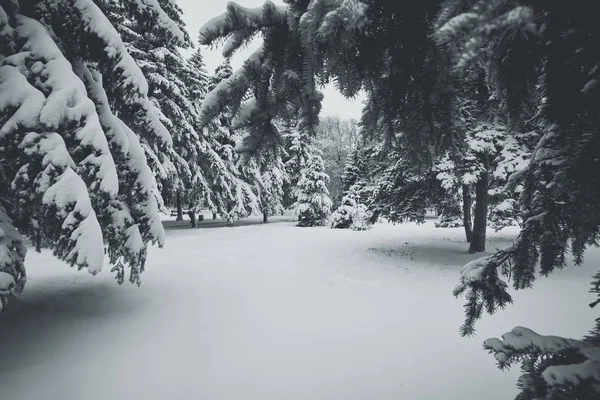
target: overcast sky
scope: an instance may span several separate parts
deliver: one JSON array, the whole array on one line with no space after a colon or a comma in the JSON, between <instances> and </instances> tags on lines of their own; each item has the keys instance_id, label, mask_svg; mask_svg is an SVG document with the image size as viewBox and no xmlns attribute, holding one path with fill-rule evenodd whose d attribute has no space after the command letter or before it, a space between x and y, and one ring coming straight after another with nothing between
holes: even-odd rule
<instances>
[{"instance_id":1,"label":"overcast sky","mask_svg":"<svg viewBox=\"0 0 600 400\"><path fill-rule=\"evenodd\" d=\"M215 16L219 15L225 11L228 0L177 0L177 2L184 12L184 19L187 25L187 29L197 45L198 32L202 25ZM360 119L362 105L361 104L362 99L349 101L342 96L332 87L326 87L322 90L325 97L323 103L323 108L322 115L338 115L343 118L349 118ZM223 60L220 48L210 49L202 46L202 52L208 70L211 74L214 70ZM244 59L250 55L256 47L258 42L257 42L240 51L232 58L232 67L235 69L241 66ZM238 0L239 5L250 7L260 7L264 2L264 0ZM271 0L276 4L283 4L282 0Z\"/></svg>"}]
</instances>

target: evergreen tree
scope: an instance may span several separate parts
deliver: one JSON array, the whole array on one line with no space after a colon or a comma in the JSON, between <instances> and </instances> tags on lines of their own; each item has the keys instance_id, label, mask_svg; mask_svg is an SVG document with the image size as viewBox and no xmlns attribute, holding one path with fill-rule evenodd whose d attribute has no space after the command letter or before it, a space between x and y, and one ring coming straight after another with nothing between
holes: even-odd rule
<instances>
[{"instance_id":1,"label":"evergreen tree","mask_svg":"<svg viewBox=\"0 0 600 400\"><path fill-rule=\"evenodd\" d=\"M364 181L360 181L351 187L347 193L343 198L341 204L333 213L331 217L331 228L344 229L351 228L354 230L367 230L372 225L371 216L367 206L361 202L364 196L363 192L365 187Z\"/></svg>"},{"instance_id":2,"label":"evergreen tree","mask_svg":"<svg viewBox=\"0 0 600 400\"><path fill-rule=\"evenodd\" d=\"M196 113L199 114L200 106L208 91L210 79L205 65L203 56L200 48L197 48L187 60L188 68L188 73L184 74L184 83L188 90L189 94L189 98L196 110Z\"/></svg>"},{"instance_id":3,"label":"evergreen tree","mask_svg":"<svg viewBox=\"0 0 600 400\"><path fill-rule=\"evenodd\" d=\"M285 168L290 181L291 188L295 188L298 187L299 182L303 175L304 171L308 164L309 160L313 157L320 157L312 144L312 138L305 133L297 129L292 129L288 131L285 139L288 144L286 151L288 156L285 163ZM292 201L296 203L295 191L292 189Z\"/></svg>"},{"instance_id":4,"label":"evergreen tree","mask_svg":"<svg viewBox=\"0 0 600 400\"><path fill-rule=\"evenodd\" d=\"M350 228L357 230L366 230L374 222L373 217L373 195L374 187L370 182L373 172L369 173L369 153L372 149L366 145L362 148L355 147L348 155L341 181L341 186L344 194L341 203L332 215L331 220L331 227L343 229Z\"/></svg>"},{"instance_id":5,"label":"evergreen tree","mask_svg":"<svg viewBox=\"0 0 600 400\"><path fill-rule=\"evenodd\" d=\"M205 124L205 130L211 139L212 145L221 163L220 168L213 168L214 177L211 178L214 209L226 219L230 225L236 220L246 217L253 213L258 213L260 208L256 185L258 181L259 169L257 162L246 143L248 131L245 130L246 122L243 118L235 115L232 107L226 106L216 116ZM227 83L232 74L232 70L228 58L222 64L217 67L214 74L210 77L208 88L211 91ZM207 98L203 101L200 110L201 116L214 100L209 93Z\"/></svg>"},{"instance_id":6,"label":"evergreen tree","mask_svg":"<svg viewBox=\"0 0 600 400\"><path fill-rule=\"evenodd\" d=\"M450 228L458 227L470 225L470 219L466 224L462 214L460 194L460 180L456 173L456 167L449 151L436 162L433 170L437 173L436 178L440 183L443 191L442 198L438 207L439 214L438 219L435 223L435 227ZM467 241L470 241L467 227L466 231L467 235Z\"/></svg>"},{"instance_id":7,"label":"evergreen tree","mask_svg":"<svg viewBox=\"0 0 600 400\"><path fill-rule=\"evenodd\" d=\"M289 180L282 157L282 151L270 151L263 155L260 165L261 178L259 188L259 193L261 208L263 215L263 221L267 222L267 217L284 213L284 191L285 185Z\"/></svg>"},{"instance_id":8,"label":"evergreen tree","mask_svg":"<svg viewBox=\"0 0 600 400\"><path fill-rule=\"evenodd\" d=\"M171 206L177 205L178 219L182 219L182 205L195 214L203 204L209 203L210 188L207 178L207 167L202 163L211 151L211 145L203 134L197 130L198 109L196 104L200 101L206 89L206 75L199 50L187 61L179 51L192 45L181 18L182 11L174 2L162 1L165 14L172 20L181 33L181 37L175 37L163 34L161 25L147 23L146 10L122 4L121 10L114 10L109 15L120 31L130 52L142 70L149 83L149 96L164 125L168 128L173 139L173 147L167 151L161 151L147 142L144 147L152 161L151 165L157 178L166 202Z\"/></svg>"},{"instance_id":9,"label":"evergreen tree","mask_svg":"<svg viewBox=\"0 0 600 400\"><path fill-rule=\"evenodd\" d=\"M366 165L364 158L364 153L357 147L356 147L348 154L343 174L341 179L342 183L342 190L344 194L348 192L352 186L360 180L366 173L365 169Z\"/></svg>"},{"instance_id":10,"label":"evergreen tree","mask_svg":"<svg viewBox=\"0 0 600 400\"><path fill-rule=\"evenodd\" d=\"M209 92L215 89L219 83L230 78L233 73L229 58L226 58L215 70L214 74L209 78L207 90Z\"/></svg>"},{"instance_id":11,"label":"evergreen tree","mask_svg":"<svg viewBox=\"0 0 600 400\"><path fill-rule=\"evenodd\" d=\"M297 200L295 206L298 217L298 226L304 227L313 226L320 226L324 225L330 213L332 203L328 195L328 191L326 185L328 178L324 171L323 160L319 157L311 157L303 171L296 189L296 196Z\"/></svg>"},{"instance_id":12,"label":"evergreen tree","mask_svg":"<svg viewBox=\"0 0 600 400\"><path fill-rule=\"evenodd\" d=\"M236 164L236 160L231 160L230 165L236 168L229 171L230 175L233 179L233 197L227 201L227 213L221 213L230 226L237 220L247 217L252 214L258 214L260 210L260 200L258 196L258 190L256 183L261 179L258 165L252 160L244 165ZM231 157L235 156L232 153Z\"/></svg>"},{"instance_id":13,"label":"evergreen tree","mask_svg":"<svg viewBox=\"0 0 600 400\"><path fill-rule=\"evenodd\" d=\"M129 281L139 284L146 257L147 246L152 243L164 244L164 233L158 214L158 188L145 156L146 144L167 153L172 145L172 138L160 120L148 95L148 83L101 8L90 0L71 2L57 1L13 1L0 4L0 173L0 297L5 307L8 292L21 290L26 282L24 236L30 238L37 249L48 247L60 259L96 274L102 267L106 251L119 283L124 282L125 270L129 268ZM165 35L181 38L181 32L157 3L148 3L145 9L152 22L161 27ZM137 2L127 2L130 7L140 7Z\"/></svg>"},{"instance_id":14,"label":"evergreen tree","mask_svg":"<svg viewBox=\"0 0 600 400\"><path fill-rule=\"evenodd\" d=\"M461 73L486 54L497 55L488 60L489 76L512 127L526 126L536 106L534 121L541 135L526 169L517 175L523 187L520 202L524 213L522 230L514 245L493 255L476 260L465 267L456 294L467 293L467 318L461 332L466 335L474 333L474 324L485 310L491 313L511 302L508 286L499 275L511 276L513 289L530 288L539 273L544 276L567 265L567 253L572 253L575 264L581 264L586 246L597 243L600 230L598 193L600 186L598 175L589 171L598 171L598 113L593 110L600 92L596 83L600 64L600 57L596 49L600 36L598 26L588 17L593 11L589 2L572 3L529 1L512 2L487 0L478 2L446 1L435 27L438 41L449 48L449 54L454 58L456 72ZM542 336L524 328L517 328L503 336L503 340L491 339L485 342L486 349L495 354L501 369L522 360L521 399L594 398L599 396L600 364L597 339L600 325L597 320L591 333L582 341ZM599 294L596 275L592 292Z\"/></svg>"}]
</instances>

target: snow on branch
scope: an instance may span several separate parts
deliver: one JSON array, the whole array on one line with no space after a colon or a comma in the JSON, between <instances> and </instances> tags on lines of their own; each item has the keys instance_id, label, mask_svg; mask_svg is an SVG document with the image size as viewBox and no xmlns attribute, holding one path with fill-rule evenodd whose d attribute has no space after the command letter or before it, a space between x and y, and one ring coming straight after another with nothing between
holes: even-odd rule
<instances>
[{"instance_id":1,"label":"snow on branch","mask_svg":"<svg viewBox=\"0 0 600 400\"><path fill-rule=\"evenodd\" d=\"M495 312L498 308L503 308L512 302L512 298L507 290L508 286L506 282L499 278L499 267L507 261L507 254L510 254L510 249L499 252L491 256L487 256L476 259L466 264L461 271L460 276L460 283L453 291L455 298L464 293L467 300L465 305L466 315L466 319L460 330L462 336L472 336L475 332L474 325L482 316L484 310L491 314Z\"/></svg>"},{"instance_id":2,"label":"snow on branch","mask_svg":"<svg viewBox=\"0 0 600 400\"><path fill-rule=\"evenodd\" d=\"M260 47L248 58L242 67L237 70L228 78L221 81L212 91L208 93L203 101L199 111L201 127L205 127L211 121L227 106L232 104L237 100L241 100L249 88L251 84L249 80L249 73L251 69L258 68L262 65L263 47Z\"/></svg>"},{"instance_id":3,"label":"snow on branch","mask_svg":"<svg viewBox=\"0 0 600 400\"><path fill-rule=\"evenodd\" d=\"M242 29L236 31L232 33L224 43L222 51L223 57L228 58L232 56L236 51L248 43L256 35L256 31L252 29Z\"/></svg>"},{"instance_id":4,"label":"snow on branch","mask_svg":"<svg viewBox=\"0 0 600 400\"><path fill-rule=\"evenodd\" d=\"M17 187L27 184L33 184L38 194L42 196L42 201L45 207L44 223L49 223L51 219L56 219L61 232L64 232L59 239L59 243L55 252L57 256L73 265L77 264L80 268L87 267L91 274L95 274L101 270L104 258L104 244L101 228L95 212L92 208L91 202L86 184L77 174L74 169L75 165L69 154L64 141L58 133L39 133L31 132L25 136L20 146L28 156L42 158L42 170L31 182L25 177L29 175L28 169L21 169L15 181L20 183Z\"/></svg>"},{"instance_id":5,"label":"snow on branch","mask_svg":"<svg viewBox=\"0 0 600 400\"><path fill-rule=\"evenodd\" d=\"M341 30L348 31L361 29L368 21L366 13L367 9L367 5L363 2L359 0L342 0L336 8L326 14L318 30L319 35L322 37L326 37L333 34L337 30Z\"/></svg>"},{"instance_id":6,"label":"snow on branch","mask_svg":"<svg viewBox=\"0 0 600 400\"><path fill-rule=\"evenodd\" d=\"M235 128L242 128L248 125L257 106L257 100L254 96L249 99L241 105L232 122L232 126Z\"/></svg>"},{"instance_id":7,"label":"snow on branch","mask_svg":"<svg viewBox=\"0 0 600 400\"><path fill-rule=\"evenodd\" d=\"M475 28L482 18L479 15L473 12L466 12L458 15L452 18L443 25L434 33L434 37L439 44L445 45L449 44L458 37L462 35L466 35L469 31Z\"/></svg>"},{"instance_id":8,"label":"snow on branch","mask_svg":"<svg viewBox=\"0 0 600 400\"><path fill-rule=\"evenodd\" d=\"M299 22L305 43L308 47L314 38L323 39L327 39L337 32L342 31L350 31L360 29L368 22L366 15L367 6L363 1L357 0L318 0L311 1L306 10L302 15Z\"/></svg>"},{"instance_id":9,"label":"snow on branch","mask_svg":"<svg viewBox=\"0 0 600 400\"><path fill-rule=\"evenodd\" d=\"M78 164L79 169L86 169L100 181L99 189L110 196L114 196L118 190L116 169L108 148L108 144L98 118L93 102L88 98L85 86L73 72L72 66L63 55L46 30L38 21L22 16L17 17L18 24L15 32L18 37L26 40L21 49L14 57L18 59L29 54L38 61L37 75L43 78L42 90L48 93L44 103L41 109L28 109L36 115L32 119L37 119L49 131L59 130L65 127L79 126L74 138L68 138L78 144L73 151L80 152L86 151L90 153ZM11 56L6 58L5 62L13 61ZM27 87L28 83L22 82Z\"/></svg>"},{"instance_id":10,"label":"snow on branch","mask_svg":"<svg viewBox=\"0 0 600 400\"><path fill-rule=\"evenodd\" d=\"M148 98L148 83L140 68L128 52L119 34L107 18L92 0L76 0L74 4L86 32L93 36L93 40L99 40L103 43L100 47L104 53L100 65L107 66L103 72L110 72L114 81L113 86L119 86L121 95L124 96L124 101L140 110L136 118L142 121L145 128L157 137L159 142L168 147L172 146L172 138L169 132L161 122ZM107 59L111 61L110 65L105 64Z\"/></svg>"},{"instance_id":11,"label":"snow on branch","mask_svg":"<svg viewBox=\"0 0 600 400\"><path fill-rule=\"evenodd\" d=\"M0 110L13 109L13 113L4 123L0 128L0 139L10 132L15 130L19 127L30 129L36 127L39 123L39 114L45 102L44 94L28 83L26 77L22 75L18 67L9 65L2 65L0 69Z\"/></svg>"},{"instance_id":12,"label":"snow on branch","mask_svg":"<svg viewBox=\"0 0 600 400\"><path fill-rule=\"evenodd\" d=\"M133 91L142 96L146 96L148 92L148 84L141 70L134 60L129 54L119 34L107 18L93 1L89 0L75 0L74 5L79 14L87 32L100 39L104 45L103 51L108 55L110 59L116 61L113 72L119 72L121 75L121 80L128 90Z\"/></svg>"},{"instance_id":13,"label":"snow on branch","mask_svg":"<svg viewBox=\"0 0 600 400\"><path fill-rule=\"evenodd\" d=\"M455 10L443 9L441 15L441 20L448 20L442 25L436 24L436 30L433 37L439 45L457 48L457 61L455 66L458 71L465 71L472 61L478 57L482 49L491 36L500 33L507 33L499 36L513 36L517 34L537 33L534 11L530 7L522 6L514 7L504 12L507 1L502 0L497 1L480 1L473 6L470 11L461 13L451 18L448 16Z\"/></svg>"},{"instance_id":14,"label":"snow on branch","mask_svg":"<svg viewBox=\"0 0 600 400\"><path fill-rule=\"evenodd\" d=\"M41 244L51 241L54 252L59 258L95 273L102 268L104 256L104 244L101 228L92 205L91 195L104 201L113 197L119 191L116 169L93 103L87 96L86 89L44 26L37 21L21 15L15 15L16 26L11 33L16 44L14 53L3 58L0 70L0 81L3 89L9 86L15 91L2 92L11 99L0 98L3 112L13 113L2 128L2 136L13 135L23 156L16 156L20 161L20 168L13 180L13 189L22 202L22 212L31 206L38 214L29 216L32 226L41 222L41 226L34 226L39 232ZM30 132L25 134L21 127L27 127ZM59 229L48 229L54 223ZM41 206L35 205L36 199L41 201ZM29 64L34 68L22 68Z\"/></svg>"},{"instance_id":15,"label":"snow on branch","mask_svg":"<svg viewBox=\"0 0 600 400\"><path fill-rule=\"evenodd\" d=\"M8 295L11 290L21 290L27 278L24 264L24 260L27 250L24 244L21 235L14 226L4 207L0 203L0 297ZM0 302L0 312L2 309L2 302Z\"/></svg>"},{"instance_id":16,"label":"snow on branch","mask_svg":"<svg viewBox=\"0 0 600 400\"><path fill-rule=\"evenodd\" d=\"M487 339L484 343L484 348L494 355L501 369L508 368L515 362L523 361L523 367L524 373L532 374L533 373L540 374L550 391L555 390L559 391L564 386L580 387L586 384L598 387L600 383L600 347L582 341L554 336L544 336L524 327L518 327L503 335L501 340L497 338ZM538 364L538 368L533 367L531 361Z\"/></svg>"},{"instance_id":17,"label":"snow on branch","mask_svg":"<svg viewBox=\"0 0 600 400\"><path fill-rule=\"evenodd\" d=\"M137 282L143 266L147 246L147 242L163 245L165 240L165 235L158 212L157 194L152 192L152 188L157 189L157 185L154 177L148 166L144 151L136 135L121 121L114 115L110 108L108 98L102 84L102 76L99 72L89 68L80 62L76 67L78 74L86 85L91 97L96 105L100 120L112 149L121 179L131 182L136 189L136 199L132 199L127 192L120 192L116 200L110 208L111 222L105 229L109 238L109 255L117 271L117 278L121 283L124 273L121 262L126 262L131 268L130 281Z\"/></svg>"},{"instance_id":18,"label":"snow on branch","mask_svg":"<svg viewBox=\"0 0 600 400\"><path fill-rule=\"evenodd\" d=\"M158 22L161 26L166 31L171 35L182 45L185 41L185 35L182 31L177 25L165 12L161 7L158 0L134 0L133 3L137 6L140 11L144 11L149 12L156 14Z\"/></svg>"},{"instance_id":19,"label":"snow on branch","mask_svg":"<svg viewBox=\"0 0 600 400\"><path fill-rule=\"evenodd\" d=\"M200 44L205 45L209 45L213 44L218 40L226 37L233 32L241 30L249 30L256 31L262 28L275 25L284 22L287 16L287 6L276 6L269 0L267 0L262 7L254 8L248 8L231 1L227 5L226 12L208 21L199 31Z\"/></svg>"}]
</instances>

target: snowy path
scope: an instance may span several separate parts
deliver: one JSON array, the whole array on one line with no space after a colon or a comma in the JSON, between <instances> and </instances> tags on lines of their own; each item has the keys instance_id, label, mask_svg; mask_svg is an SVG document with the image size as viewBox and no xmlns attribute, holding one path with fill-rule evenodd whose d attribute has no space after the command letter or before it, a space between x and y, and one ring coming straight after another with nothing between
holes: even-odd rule
<instances>
[{"instance_id":1,"label":"snowy path","mask_svg":"<svg viewBox=\"0 0 600 400\"><path fill-rule=\"evenodd\" d=\"M116 286L108 269L96 277L69 269L50 257L49 253L27 255L31 278L27 291L0 319L0 398L14 400L145 400L162 399L243 400L330 400L467 399L505 400L514 397L516 371L502 373L496 369L492 358L480 349L483 339L498 335L519 324L546 333L580 336L591 327L594 313L587 307L592 295L586 295L593 262L580 269L564 271L538 284L535 290L516 294L516 304L501 314L483 319L477 338L460 338L457 331L462 319L462 301L451 296L459 268L474 256L465 253L460 229L434 229L430 227L378 225L370 232L353 232L316 228L296 228L290 222L232 228L169 230L166 249L152 249L141 289L130 285ZM507 233L492 236L490 246L507 244Z\"/></svg>"}]
</instances>

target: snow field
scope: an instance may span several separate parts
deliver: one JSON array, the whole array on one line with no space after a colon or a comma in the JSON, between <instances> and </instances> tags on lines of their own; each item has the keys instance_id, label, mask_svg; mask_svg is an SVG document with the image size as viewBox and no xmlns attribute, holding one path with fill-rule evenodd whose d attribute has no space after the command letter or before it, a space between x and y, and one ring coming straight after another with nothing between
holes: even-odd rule
<instances>
[{"instance_id":1,"label":"snow field","mask_svg":"<svg viewBox=\"0 0 600 400\"><path fill-rule=\"evenodd\" d=\"M512 398L517 393L515 385L518 369L508 372L497 371L493 357L482 351L482 341L522 325L541 333L579 337L591 327L595 313L586 305L593 299L587 292L595 260L600 256L597 250L590 251L584 267L567 269L536 283L534 290L515 293L515 304L497 315L485 317L475 338L461 338L457 332L463 317L463 299L455 300L451 294L463 264L480 256L467 254L462 229L435 229L431 221L423 226L377 224L371 231L361 232L323 228L298 228L289 222L215 229L168 229L165 249L151 249L140 289L132 285L117 286L107 267L96 277L70 269L47 253L28 253L29 282L24 295L12 302L0 321L0 385L3 399L90 400L110 399L303 400L472 399L485 397L490 400ZM489 234L488 250L509 244L515 230Z\"/></svg>"}]
</instances>

